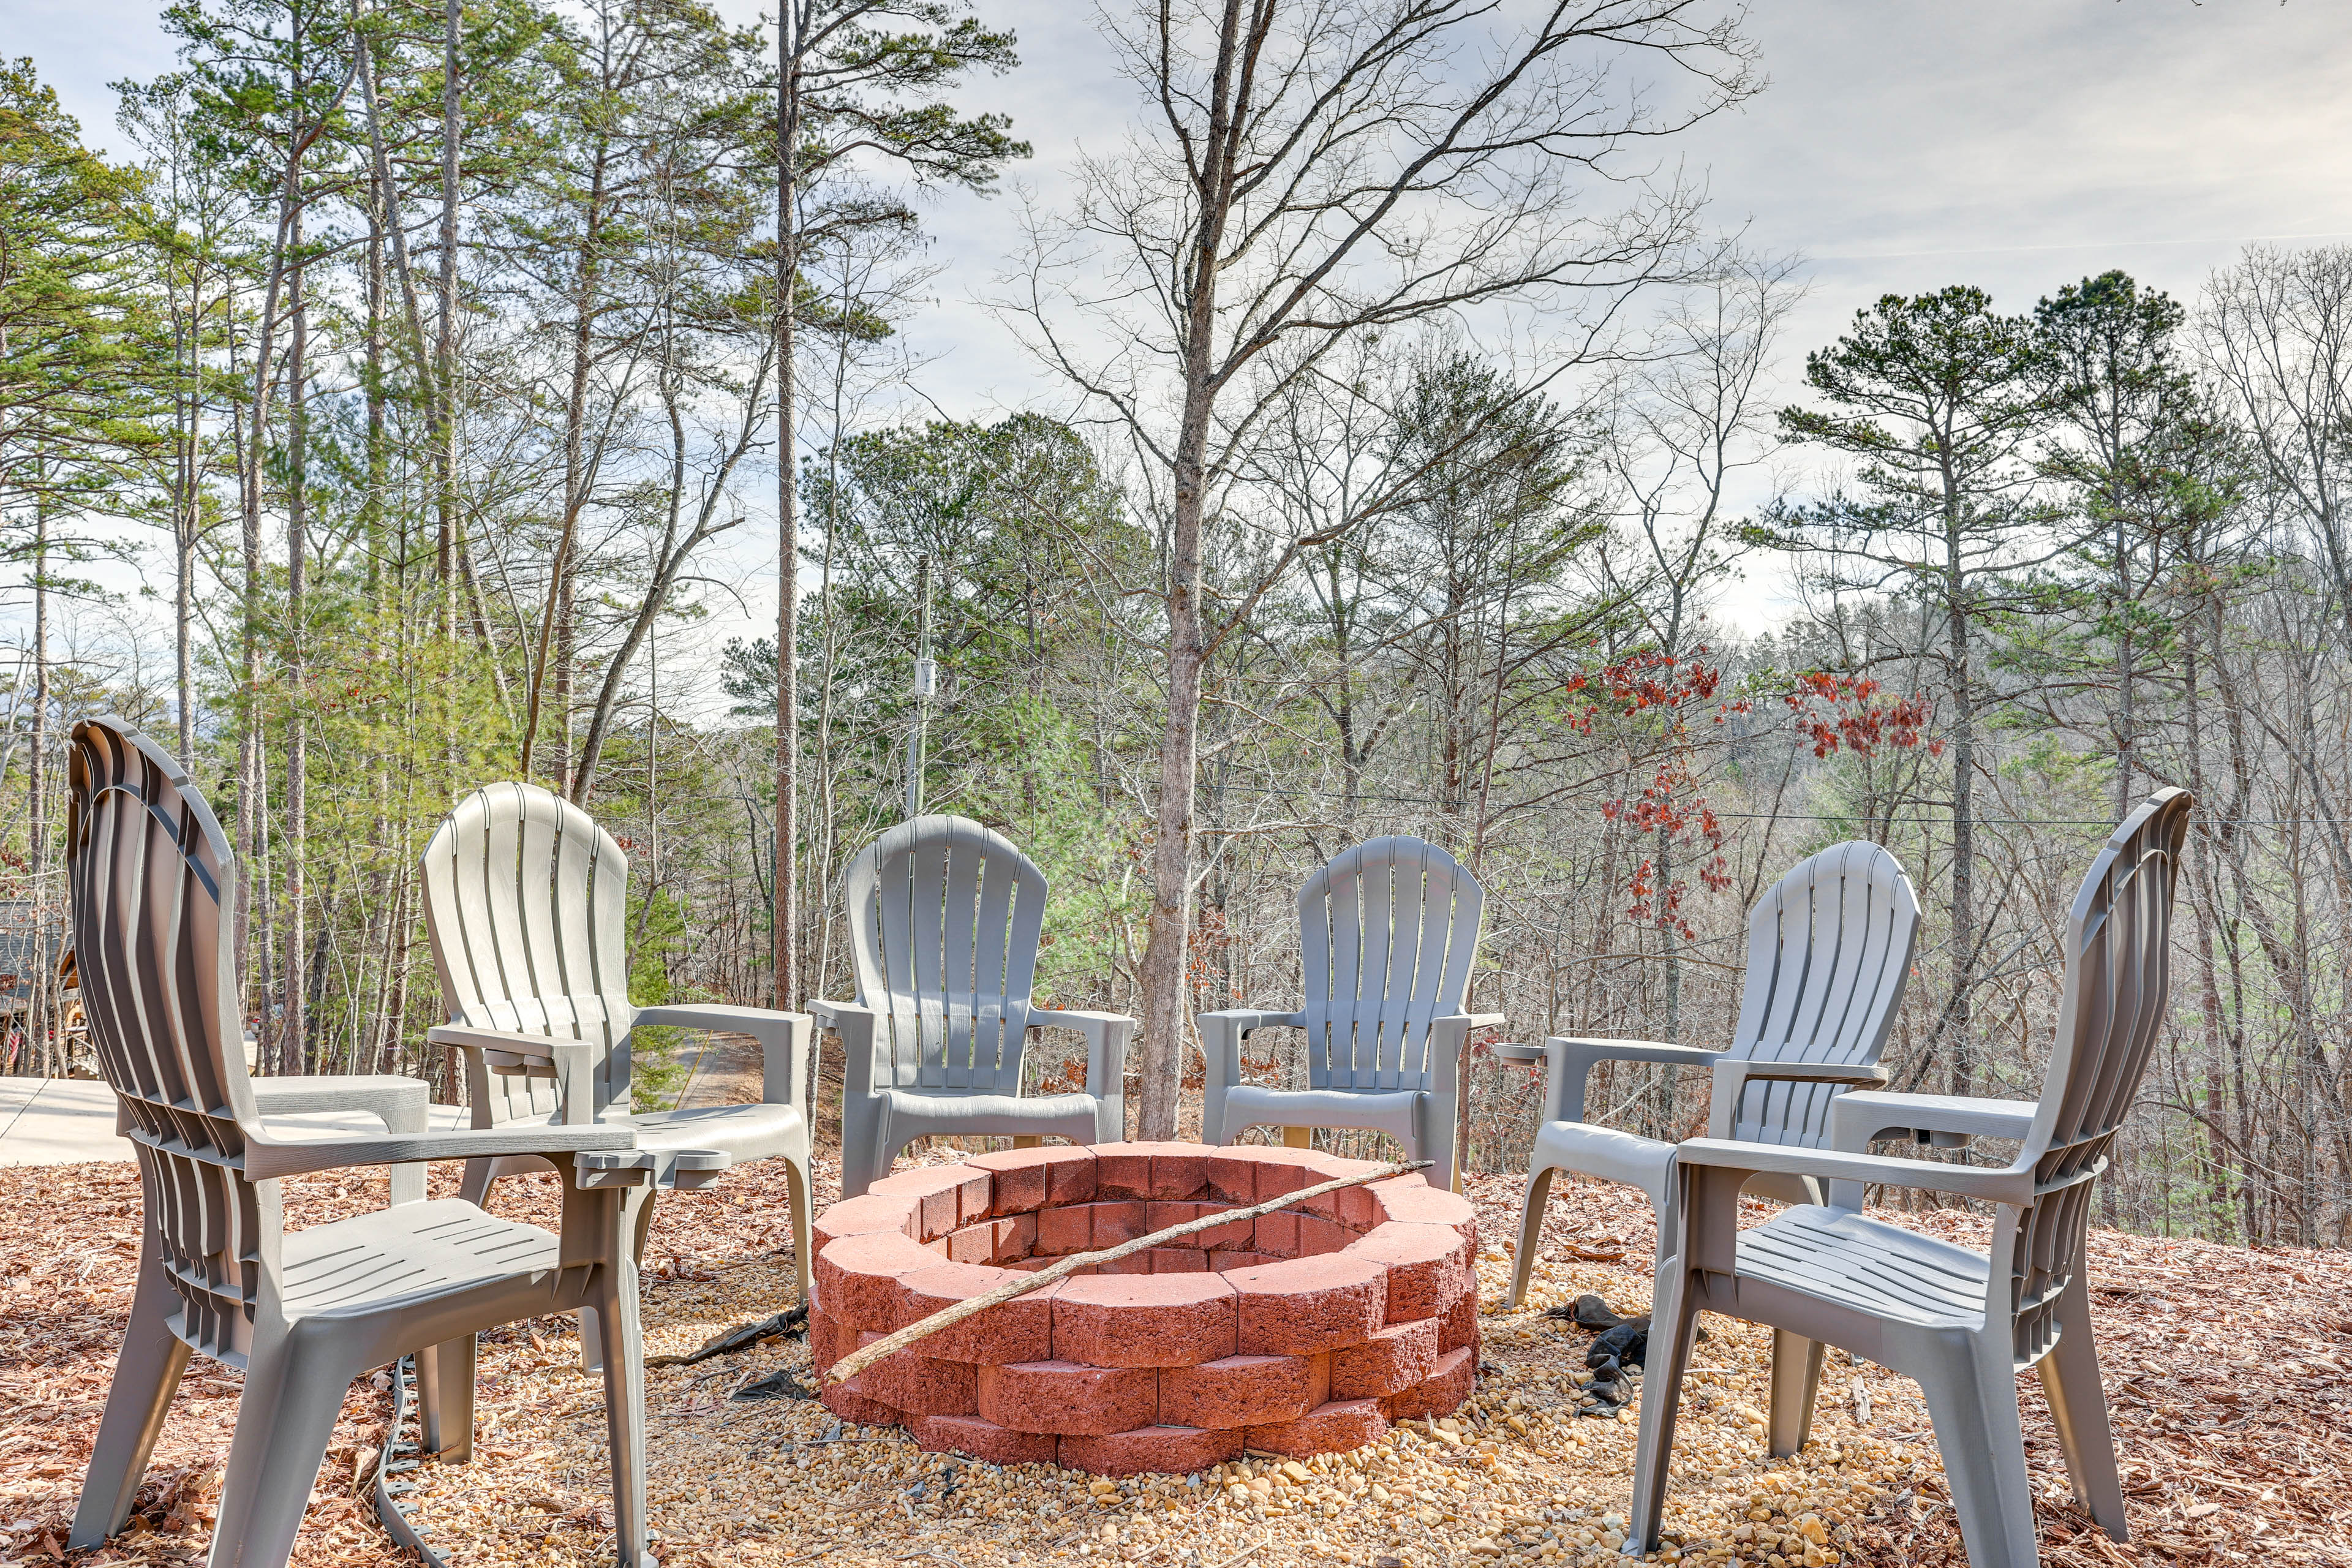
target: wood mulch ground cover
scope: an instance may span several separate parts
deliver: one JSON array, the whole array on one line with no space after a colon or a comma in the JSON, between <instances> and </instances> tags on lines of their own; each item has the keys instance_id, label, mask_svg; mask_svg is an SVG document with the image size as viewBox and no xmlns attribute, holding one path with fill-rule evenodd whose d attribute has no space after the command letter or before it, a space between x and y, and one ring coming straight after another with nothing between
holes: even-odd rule
<instances>
[{"instance_id":1,"label":"wood mulch ground cover","mask_svg":"<svg viewBox=\"0 0 2352 1568\"><path fill-rule=\"evenodd\" d=\"M1220 1568L1329 1562L1413 1568L1476 1562L1611 1563L1626 1504L1635 1418L1579 1415L1585 1334L1538 1310L1591 1290L1626 1311L1647 1302L1648 1215L1621 1189L1562 1183L1547 1223L1546 1271L1529 1310L1501 1313L1517 1183L1494 1176L1471 1184L1482 1217L1485 1366L1477 1396L1452 1426L1403 1430L1359 1453L1288 1466L1259 1458L1199 1477L1110 1483L1036 1465L1003 1468L918 1451L895 1430L844 1429L813 1403L732 1401L735 1388L808 1359L796 1342L648 1374L653 1513L667 1565L1145 1562ZM2029 1441L2046 1562L2068 1566L2263 1562L2352 1565L2352 1257L2311 1252L2251 1251L2100 1232L2094 1246L2099 1338L2130 1495L2131 1543L2111 1544L2068 1504L2063 1469L2033 1381L2027 1378ZM129 1532L95 1552L61 1550L131 1297L140 1195L127 1163L0 1171L0 1563L183 1564L201 1561L240 1380L199 1357L175 1402ZM1667 1559L1759 1568L1963 1564L1916 1387L1832 1352L1812 1444L1797 1460L1767 1461L1760 1446L1767 1334L1710 1316L1693 1382L1668 1522L1680 1545ZM420 1469L413 1512L456 1563L593 1563L610 1543L600 1382L579 1372L572 1321L551 1318L486 1337L476 1462ZM725 1327L786 1306L794 1293L781 1176L755 1168L663 1203L643 1279L648 1352L683 1352ZM363 1500L391 1408L382 1374L352 1388L294 1560L305 1565L400 1561ZM289 1182L289 1221L307 1225L383 1202L382 1174ZM501 1210L548 1218L555 1194L543 1176L502 1184ZM1982 1221L1947 1212L1907 1216L1924 1229L1980 1245Z\"/></svg>"}]
</instances>

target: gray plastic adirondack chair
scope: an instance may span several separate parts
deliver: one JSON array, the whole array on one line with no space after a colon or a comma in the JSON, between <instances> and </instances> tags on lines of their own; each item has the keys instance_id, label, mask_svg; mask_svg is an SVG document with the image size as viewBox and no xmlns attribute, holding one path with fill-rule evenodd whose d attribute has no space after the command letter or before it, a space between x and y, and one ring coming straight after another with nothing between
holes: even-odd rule
<instances>
[{"instance_id":1,"label":"gray plastic adirondack chair","mask_svg":"<svg viewBox=\"0 0 2352 1568\"><path fill-rule=\"evenodd\" d=\"M1539 1047L1498 1046L1504 1059L1548 1064L1546 1116L1536 1135L1521 1214L1509 1305L1521 1303L1537 1257L1553 1172L1564 1170L1640 1187L1650 1196L1656 1220L1658 1258L1666 1255L1673 1232L1673 1143L1587 1121L1587 1075L1601 1060L1654 1062L1714 1069L1709 1136L1814 1148L1829 1139L1831 1112L1845 1086L1884 1084L1886 1075L1876 1066L1904 995L1917 936L1920 907L1907 877L1887 850L1869 843L1847 841L1809 857L1768 891L1752 912L1741 1013L1729 1047L1721 1049L1664 1043L1557 1037ZM1750 1190L1793 1203L1820 1202L1822 1193L1804 1181L1765 1176Z\"/></svg>"},{"instance_id":2,"label":"gray plastic adirondack chair","mask_svg":"<svg viewBox=\"0 0 2352 1568\"><path fill-rule=\"evenodd\" d=\"M471 1447L474 1336L479 1330L592 1304L601 1311L620 1562L645 1564L645 1461L636 1277L628 1250L635 1172L626 1128L537 1127L495 1131L426 1132L425 1085L413 1080L364 1079L349 1094L320 1079L290 1080L285 1092L249 1080L242 1051L238 983L224 911L234 904L236 867L215 817L179 766L144 737L110 718L77 724L70 759L68 875L82 991L92 1040L140 1167L145 1215L131 1315L69 1537L75 1548L99 1545L125 1521L173 1393L194 1351L245 1373L209 1559L215 1568L277 1568L287 1561L350 1383L359 1373L418 1352L428 1447L462 1459ZM416 1162L528 1154L566 1165L562 1233L492 1217L463 1200L424 1201ZM394 1166L393 1202L385 1210L286 1232L279 1181L290 1175L379 1164ZM387 1131L291 1139L271 1135L264 1110L365 1110L383 1116Z\"/></svg>"},{"instance_id":3,"label":"gray plastic adirondack chair","mask_svg":"<svg viewBox=\"0 0 2352 1568\"><path fill-rule=\"evenodd\" d=\"M656 1190L705 1186L735 1163L776 1157L786 1164L799 1286L805 1300L811 1282L811 1132L805 1104L814 1023L804 1015L742 1006L689 1004L636 1007L629 1003L625 932L628 857L583 809L532 784L499 783L466 795L433 836L421 860L430 934L449 1023L428 1031L428 1039L463 1051L476 1127L524 1124L617 1124L633 1130L637 1161ZM762 1102L645 1112L631 1106L631 1030L656 1025L751 1035L762 1047ZM527 1158L470 1163L460 1193L480 1203L498 1176L544 1163ZM639 1249L654 1207L650 1194L637 1212ZM593 1327L583 1321L583 1352L593 1349Z\"/></svg>"},{"instance_id":4,"label":"gray plastic adirondack chair","mask_svg":"<svg viewBox=\"0 0 2352 1568\"><path fill-rule=\"evenodd\" d=\"M2093 1337L2084 1255L2092 1190L2119 1125L2130 1112L2168 1005L2168 937L2175 879L2192 799L2179 789L2159 792L2123 822L2098 856L2069 910L2056 1042L2039 1103L1874 1092L1845 1095L1833 1110L1833 1148L1805 1151L1707 1138L1681 1144L1675 1161L1685 1191L1675 1253L1658 1271L1627 1552L1656 1541L1679 1394L1701 1309L1773 1326L1772 1453L1796 1453L1810 1429L1824 1342L1836 1344L1921 1383L1972 1568L2031 1568L2039 1562L2015 1374L2032 1366L2040 1376L2078 1501L2114 1541L2126 1539L2124 1503ZM1990 1256L1865 1217L1860 1211L1867 1182L1952 1194L1998 1205ZM2021 1140L2016 1159L1996 1169L1870 1155L1873 1137L1926 1136L1948 1142L1981 1135ZM1738 1189L1759 1172L1832 1183L1829 1205L1792 1208L1746 1232L1739 1229Z\"/></svg>"},{"instance_id":5,"label":"gray plastic adirondack chair","mask_svg":"<svg viewBox=\"0 0 2352 1568\"><path fill-rule=\"evenodd\" d=\"M1081 1144L1118 1142L1124 1135L1123 1063L1135 1020L1121 1015L1036 1007L1030 1000L1048 891L1042 871L1007 839L968 818L932 814L894 826L852 860L842 883L856 990L855 1003L812 1002L815 1018L840 1032L844 1051L843 1196L857 1196L887 1173L898 1149L923 1135L1059 1135ZM1085 1034L1088 1049L1087 1091L1032 1096L1020 1092L1027 1031L1037 1026L1068 1026Z\"/></svg>"},{"instance_id":6,"label":"gray plastic adirondack chair","mask_svg":"<svg viewBox=\"0 0 2352 1568\"><path fill-rule=\"evenodd\" d=\"M1202 1140L1213 1146L1232 1143L1249 1125L1280 1125L1287 1142L1302 1147L1315 1126L1384 1131L1404 1145L1408 1158L1431 1160L1431 1184L1458 1189L1459 1069L1468 1031L1504 1023L1500 1014L1475 1015L1464 1010L1480 932L1484 890L1445 850L1412 837L1385 837L1349 847L1318 870L1297 895L1306 1006L1294 1012L1232 1008L1202 1015L1196 1019L1206 1061ZM1288 1090L1240 1083L1241 1044L1255 1029L1297 1026L1307 1032L1308 1088Z\"/></svg>"}]
</instances>

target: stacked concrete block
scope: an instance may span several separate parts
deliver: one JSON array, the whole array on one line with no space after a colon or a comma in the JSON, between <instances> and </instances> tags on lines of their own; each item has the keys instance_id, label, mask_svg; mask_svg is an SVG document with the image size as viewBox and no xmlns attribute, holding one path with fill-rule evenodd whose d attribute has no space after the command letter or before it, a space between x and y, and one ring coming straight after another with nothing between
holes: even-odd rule
<instances>
[{"instance_id":1,"label":"stacked concrete block","mask_svg":"<svg viewBox=\"0 0 2352 1568\"><path fill-rule=\"evenodd\" d=\"M1252 1447L1297 1456L1349 1449L1380 1437L1391 1421L1448 1414L1469 1395L1477 1361L1475 1215L1467 1202L1412 1174L1341 1191L1255 1220L1239 1220L1078 1275L967 1319L823 1393L829 1409L861 1425L903 1424L922 1447L1002 1463L1047 1460L1104 1475L1193 1471ZM820 1369L887 1333L1072 1253L1101 1249L1184 1221L1257 1204L1366 1167L1303 1150L1138 1143L1011 1151L894 1174L819 1216L811 1349Z\"/></svg>"}]
</instances>

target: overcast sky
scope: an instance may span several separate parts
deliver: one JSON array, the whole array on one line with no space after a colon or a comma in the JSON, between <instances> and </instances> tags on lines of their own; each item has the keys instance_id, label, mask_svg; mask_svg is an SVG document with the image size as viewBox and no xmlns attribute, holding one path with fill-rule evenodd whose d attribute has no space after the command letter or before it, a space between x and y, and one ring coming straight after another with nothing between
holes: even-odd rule
<instances>
[{"instance_id":1,"label":"overcast sky","mask_svg":"<svg viewBox=\"0 0 2352 1568\"><path fill-rule=\"evenodd\" d=\"M2245 242L2324 243L2352 239L2352 26L2338 0L1759 0L1748 20L1771 85L1750 104L1687 137L1683 156L1706 177L1719 224L1745 227L1754 247L1807 256L1812 292L1785 340L1787 373L1878 294L1975 282L2012 310L2081 276L2116 266L2186 299ZM971 301L1016 245L1012 202L958 196L928 209L940 301L909 324L928 396L949 414L980 416L1054 397L1002 330ZM1024 65L1010 77L973 84L960 101L1009 113L1036 155L1015 174L1050 201L1076 145L1108 146L1134 110L1082 5L1045 0L982 0L982 14L1017 27ZM0 0L0 53L32 56L98 146L118 142L108 80L152 75L172 63L151 0ZM1761 630L1778 599L1769 570L1725 610L1725 619ZM738 543L749 594L757 594L757 541ZM718 0L731 20L753 21L757 0ZM772 622L772 596L744 605L751 620Z\"/></svg>"}]
</instances>

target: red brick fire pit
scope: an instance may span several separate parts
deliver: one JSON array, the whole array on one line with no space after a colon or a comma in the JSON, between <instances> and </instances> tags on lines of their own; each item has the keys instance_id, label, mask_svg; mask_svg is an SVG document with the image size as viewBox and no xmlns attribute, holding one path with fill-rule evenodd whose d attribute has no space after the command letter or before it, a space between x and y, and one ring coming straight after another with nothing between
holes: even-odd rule
<instances>
[{"instance_id":1,"label":"red brick fire pit","mask_svg":"<svg viewBox=\"0 0 2352 1568\"><path fill-rule=\"evenodd\" d=\"M992 1462L1046 1461L1106 1475L1193 1471L1253 1447L1297 1456L1349 1449L1380 1437L1391 1420L1445 1415L1469 1395L1477 1359L1474 1209L1416 1173L1329 1194L1278 1214L1210 1230L988 1310L885 1360L823 1395L836 1415L865 1425L904 1425L925 1449L961 1451ZM1370 1167L1304 1150L1139 1143L1021 1150L897 1173L818 1217L810 1345L820 1370L851 1350L1063 1255L1114 1245L1191 1218L1259 1202Z\"/></svg>"}]
</instances>

